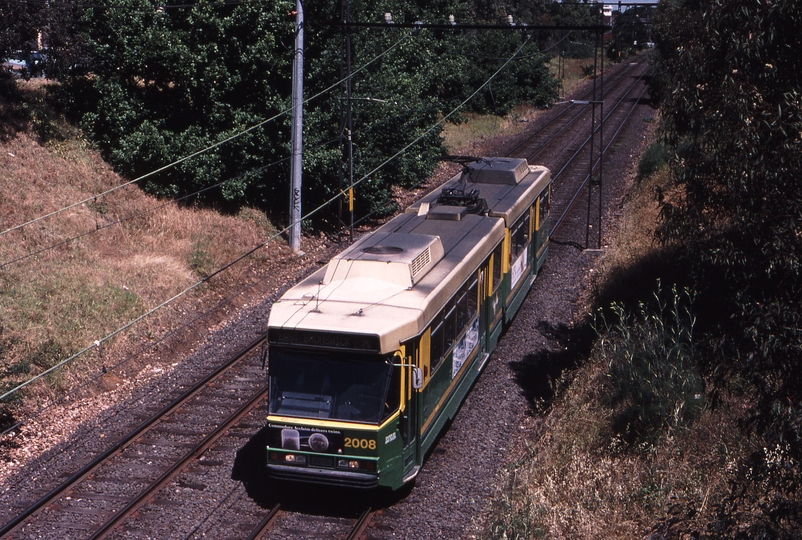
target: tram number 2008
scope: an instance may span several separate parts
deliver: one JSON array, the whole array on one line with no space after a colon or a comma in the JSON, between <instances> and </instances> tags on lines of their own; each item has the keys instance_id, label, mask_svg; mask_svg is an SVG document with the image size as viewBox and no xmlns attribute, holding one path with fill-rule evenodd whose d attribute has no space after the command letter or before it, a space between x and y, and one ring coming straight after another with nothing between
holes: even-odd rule
<instances>
[{"instance_id":1,"label":"tram number 2008","mask_svg":"<svg viewBox=\"0 0 802 540\"><path fill-rule=\"evenodd\" d=\"M361 449L365 449L376 450L376 441L374 440L355 438L350 438L346 437L344 440L344 446L347 448Z\"/></svg>"}]
</instances>

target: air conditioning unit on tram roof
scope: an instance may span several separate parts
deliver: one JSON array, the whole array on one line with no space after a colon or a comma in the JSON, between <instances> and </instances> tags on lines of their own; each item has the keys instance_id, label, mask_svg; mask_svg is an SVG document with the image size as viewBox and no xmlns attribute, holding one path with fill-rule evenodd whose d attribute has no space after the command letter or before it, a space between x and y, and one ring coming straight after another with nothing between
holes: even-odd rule
<instances>
[{"instance_id":1,"label":"air conditioning unit on tram roof","mask_svg":"<svg viewBox=\"0 0 802 540\"><path fill-rule=\"evenodd\" d=\"M419 281L423 276L444 257L444 249L440 237L422 234L402 233L375 233L334 258L329 264L324 279L324 283L359 278L375 279L409 288Z\"/></svg>"},{"instance_id":2,"label":"air conditioning unit on tram roof","mask_svg":"<svg viewBox=\"0 0 802 540\"><path fill-rule=\"evenodd\" d=\"M479 161L468 163L467 166L471 170L469 176L468 182L483 184L517 185L530 172L527 160L522 158L486 158Z\"/></svg>"}]
</instances>

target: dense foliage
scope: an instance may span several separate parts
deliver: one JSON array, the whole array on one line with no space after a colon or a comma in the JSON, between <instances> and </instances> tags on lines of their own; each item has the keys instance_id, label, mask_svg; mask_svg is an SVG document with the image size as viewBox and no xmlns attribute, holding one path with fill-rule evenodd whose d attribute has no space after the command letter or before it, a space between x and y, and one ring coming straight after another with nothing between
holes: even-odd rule
<instances>
[{"instance_id":1,"label":"dense foliage","mask_svg":"<svg viewBox=\"0 0 802 540\"><path fill-rule=\"evenodd\" d=\"M658 234L665 243L684 243L705 311L708 374L730 382L729 388L743 393L749 404L749 423L786 451L797 464L802 457L802 240L802 93L802 6L794 0L691 0L662 2L656 27L659 71L655 89L662 99L664 141L676 152L671 168L676 187L662 196L662 224Z\"/></svg>"},{"instance_id":2,"label":"dense foliage","mask_svg":"<svg viewBox=\"0 0 802 540\"><path fill-rule=\"evenodd\" d=\"M180 197L225 181L220 188L204 193L205 200L233 205L256 203L280 217L288 205L290 122L289 114L267 121L290 107L295 20L288 16L295 2L270 0L236 3L194 3L162 7L154 0L111 0L76 12L76 20L55 32L52 73L60 79L62 103L119 171L130 177L139 177L264 122L260 127L146 179L145 188L161 196ZM529 43L515 61L469 103L467 110L505 114L517 103L545 104L554 96L554 85L536 41L514 32L443 32L364 28L351 32L353 70L381 57L353 78L354 180L368 176L355 191L358 216L387 212L392 185L410 186L427 177L443 149L436 122L478 88L525 42ZM344 165L340 146L344 100L339 86L304 104L304 213L337 195L343 182ZM342 78L343 31L341 2L328 1L305 6L305 98L325 91ZM450 13L461 21L475 18L466 5L450 0L432 2L355 0L349 3L353 21L381 22L388 11L396 22L443 22ZM377 167L422 135L417 144L372 174Z\"/></svg>"},{"instance_id":3,"label":"dense foliage","mask_svg":"<svg viewBox=\"0 0 802 540\"><path fill-rule=\"evenodd\" d=\"M670 291L663 291L659 284L651 302L641 302L634 314L629 314L622 303L614 302L607 316L601 309L594 323L609 367L600 394L605 407L611 410L610 424L614 443L623 442L632 447L651 449L666 432L676 432L691 425L699 416L704 405L702 380L698 372L693 343L693 330L695 318L692 312L692 299L688 290L678 291L676 286Z\"/></svg>"},{"instance_id":4,"label":"dense foliage","mask_svg":"<svg viewBox=\"0 0 802 540\"><path fill-rule=\"evenodd\" d=\"M15 0L0 0L0 49L0 59L8 58L17 54L26 54L30 51L31 43L36 43L36 30L41 24L40 14L41 8L34 3L22 2Z\"/></svg>"},{"instance_id":5,"label":"dense foliage","mask_svg":"<svg viewBox=\"0 0 802 540\"><path fill-rule=\"evenodd\" d=\"M614 60L620 60L623 55L645 48L652 39L651 32L651 17L654 11L654 6L635 6L627 9L615 18L612 27L611 38L607 47L607 56Z\"/></svg>"}]
</instances>

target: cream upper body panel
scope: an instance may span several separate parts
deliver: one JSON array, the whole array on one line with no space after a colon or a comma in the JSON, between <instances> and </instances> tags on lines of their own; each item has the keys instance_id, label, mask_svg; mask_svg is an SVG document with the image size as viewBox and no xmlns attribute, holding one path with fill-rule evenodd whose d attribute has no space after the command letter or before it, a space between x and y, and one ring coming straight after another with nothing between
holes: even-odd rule
<instances>
[{"instance_id":1,"label":"cream upper body panel","mask_svg":"<svg viewBox=\"0 0 802 540\"><path fill-rule=\"evenodd\" d=\"M381 352L390 353L398 349L400 343L421 334L437 313L479 267L504 237L506 229L532 205L538 195L548 187L551 172L545 167L528 165L525 159L514 158L490 158L467 164L467 176L458 175L410 207L374 232L364 236L317 271L286 292L272 307L268 324L269 329L373 335L378 336ZM443 190L470 191L485 202L480 213L471 213L467 207L437 203Z\"/></svg>"},{"instance_id":2,"label":"cream upper body panel","mask_svg":"<svg viewBox=\"0 0 802 540\"><path fill-rule=\"evenodd\" d=\"M285 293L272 307L267 327L340 333L365 333L379 336L381 353L389 353L397 349L401 342L420 334L443 305L454 295L465 280L478 268L505 235L502 219L466 214L459 220L428 219L414 214L401 214L372 234L365 236L322 268ZM428 261L421 253L429 249ZM421 268L415 274L416 262Z\"/></svg>"}]
</instances>

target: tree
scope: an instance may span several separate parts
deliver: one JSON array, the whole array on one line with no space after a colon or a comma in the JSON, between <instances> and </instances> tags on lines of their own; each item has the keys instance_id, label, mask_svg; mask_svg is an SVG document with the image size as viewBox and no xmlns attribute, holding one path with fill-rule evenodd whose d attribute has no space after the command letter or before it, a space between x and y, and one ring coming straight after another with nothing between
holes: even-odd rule
<instances>
[{"instance_id":1,"label":"tree","mask_svg":"<svg viewBox=\"0 0 802 540\"><path fill-rule=\"evenodd\" d=\"M802 339L802 191L798 188L802 172L802 60L798 53L802 44L802 6L791 0L760 2L748 0L687 0L661 4L656 23L659 75L656 79L662 102L664 139L677 151L671 168L677 188L662 199L661 240L686 244L700 285L706 292L709 314L716 316L708 331L716 347L710 351L709 373L736 375L739 384L746 385L756 400L752 420L779 443L791 445L795 459L802 458Z\"/></svg>"},{"instance_id":2,"label":"tree","mask_svg":"<svg viewBox=\"0 0 802 540\"><path fill-rule=\"evenodd\" d=\"M36 42L37 32L40 26L42 10L42 6L32 2L21 2L14 0L0 0L0 18L2 22L0 26L0 59L4 59L19 51L24 54L28 53Z\"/></svg>"},{"instance_id":3,"label":"tree","mask_svg":"<svg viewBox=\"0 0 802 540\"><path fill-rule=\"evenodd\" d=\"M145 179L144 188L163 196L180 197L226 180L220 190L204 193L206 201L237 206L246 202L270 209L278 220L285 219L288 197L288 166L282 159L289 155L289 114L267 121L289 108L295 21L286 15L294 6L291 2L268 0L227 4L200 2L195 4L160 7L156 0L111 0L107 6L86 8L75 25L80 35L59 41L70 45L56 51L64 108L76 119L119 171L130 177L141 176L266 121L263 126ZM392 186L410 186L427 177L443 149L436 120L496 70L521 43L520 35L466 37L461 33L423 31L413 36L409 29L389 27L351 31L354 69L371 62L370 67L354 75L351 105L354 118L355 180L370 174L359 184L356 198L360 216L387 213ZM338 145L343 98L337 88L327 91L340 79L343 27L332 23L340 20L340 2L318 2L305 7L305 97L320 95L304 105L304 212L320 206L340 192L342 161ZM521 99L545 104L554 86L535 45L494 84L492 97L477 101L476 109L503 113ZM440 21L450 13L462 18L469 16L464 5L450 0L432 2L353 0L350 8L363 21L381 22L388 10L397 22ZM417 138L419 142L383 166L378 167ZM479 46L487 58L480 62L469 55Z\"/></svg>"},{"instance_id":4,"label":"tree","mask_svg":"<svg viewBox=\"0 0 802 540\"><path fill-rule=\"evenodd\" d=\"M107 7L84 9L78 23L85 45L85 69L59 72L65 106L120 172L136 178L248 128L284 109L287 100L274 90L288 87L289 60L279 39L291 35L291 25L272 2L259 1L233 5L200 3L192 7L161 8L149 0L112 0ZM180 196L241 174L278 157L285 125L278 123L236 139L236 143L217 148L147 180L145 188L160 195ZM239 200L249 186L246 178L225 183L222 199Z\"/></svg>"},{"instance_id":5,"label":"tree","mask_svg":"<svg viewBox=\"0 0 802 540\"><path fill-rule=\"evenodd\" d=\"M647 42L651 41L651 35L649 23L654 7L648 6L635 6L627 9L616 17L612 26L612 39L607 51L609 57L616 59L620 57L620 53L635 50L639 50L646 46Z\"/></svg>"}]
</instances>

